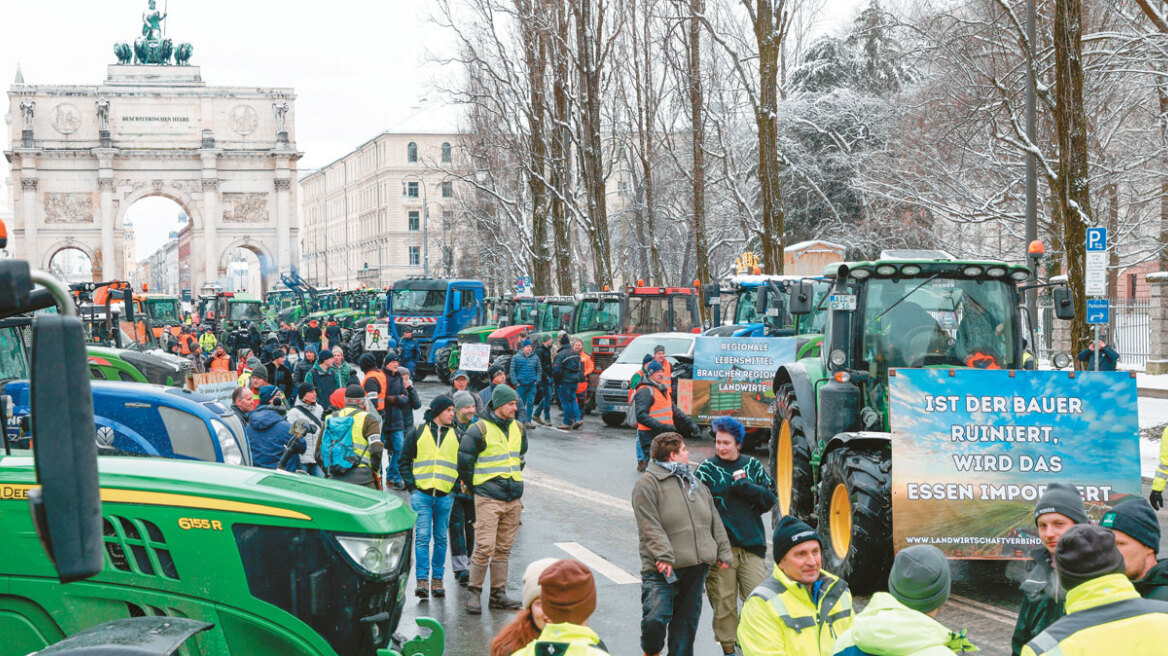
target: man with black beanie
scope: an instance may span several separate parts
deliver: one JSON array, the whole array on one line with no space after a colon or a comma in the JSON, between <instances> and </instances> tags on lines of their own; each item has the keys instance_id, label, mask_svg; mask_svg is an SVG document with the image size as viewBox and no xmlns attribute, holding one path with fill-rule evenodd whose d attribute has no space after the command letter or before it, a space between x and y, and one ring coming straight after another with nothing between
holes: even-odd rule
<instances>
[{"instance_id":1,"label":"man with black beanie","mask_svg":"<svg viewBox=\"0 0 1168 656\"><path fill-rule=\"evenodd\" d=\"M1142 597L1164 601L1168 601L1168 560L1156 561L1161 539L1161 532L1157 517L1149 502L1141 498L1133 498L1120 503L1111 511L1105 514L1100 525L1114 532L1117 547L1124 557L1126 574Z\"/></svg>"},{"instance_id":2,"label":"man with black beanie","mask_svg":"<svg viewBox=\"0 0 1168 656\"><path fill-rule=\"evenodd\" d=\"M1114 534L1105 528L1088 524L1071 526L1059 539L1054 556L1056 570L1066 590L1066 615L1052 624L1025 645L1021 652L1022 656L1105 654L1151 656L1168 655L1168 603L1141 598L1125 574L1124 558L1117 548Z\"/></svg>"},{"instance_id":3,"label":"man with black beanie","mask_svg":"<svg viewBox=\"0 0 1168 656\"><path fill-rule=\"evenodd\" d=\"M792 516L784 516L775 527L772 539L775 563L773 575L751 593L742 609L737 635L744 656L779 654L786 656L820 656L822 644L830 644L853 623L852 597L845 580L821 569L822 555L818 534L807 524ZM785 618L777 609L786 606ZM777 596L779 603L773 603Z\"/></svg>"},{"instance_id":4,"label":"man with black beanie","mask_svg":"<svg viewBox=\"0 0 1168 656\"><path fill-rule=\"evenodd\" d=\"M1053 483L1046 487L1035 507L1035 520L1042 546L1032 550L1030 554L1034 564L1020 587L1024 595L1012 639L1012 653L1017 656L1029 641L1065 614L1065 596L1053 566L1052 558L1061 535L1074 525L1089 523L1078 488L1066 483Z\"/></svg>"}]
</instances>

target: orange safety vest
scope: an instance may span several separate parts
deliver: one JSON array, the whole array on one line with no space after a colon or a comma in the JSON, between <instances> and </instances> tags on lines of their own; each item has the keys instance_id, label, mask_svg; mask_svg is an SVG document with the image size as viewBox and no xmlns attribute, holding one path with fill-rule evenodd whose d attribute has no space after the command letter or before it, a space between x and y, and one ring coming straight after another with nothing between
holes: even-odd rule
<instances>
[{"instance_id":1,"label":"orange safety vest","mask_svg":"<svg viewBox=\"0 0 1168 656\"><path fill-rule=\"evenodd\" d=\"M661 363L663 367L666 376L666 380L671 380L672 378L671 364L667 357Z\"/></svg>"},{"instance_id":2,"label":"orange safety vest","mask_svg":"<svg viewBox=\"0 0 1168 656\"><path fill-rule=\"evenodd\" d=\"M191 344L196 341L195 337L188 333L184 333L179 337L180 349L181 354L188 355L191 353Z\"/></svg>"},{"instance_id":3,"label":"orange safety vest","mask_svg":"<svg viewBox=\"0 0 1168 656\"><path fill-rule=\"evenodd\" d=\"M385 375L382 371L372 370L366 374L367 377L371 377L378 381L380 388L378 392L376 407L378 411L383 411L384 409L387 386L387 380Z\"/></svg>"},{"instance_id":4,"label":"orange safety vest","mask_svg":"<svg viewBox=\"0 0 1168 656\"><path fill-rule=\"evenodd\" d=\"M209 368L209 372L226 372L230 371L230 356L223 354L225 355L212 357Z\"/></svg>"},{"instance_id":5,"label":"orange safety vest","mask_svg":"<svg viewBox=\"0 0 1168 656\"><path fill-rule=\"evenodd\" d=\"M673 405L670 390L667 388L665 392L660 391L656 386L650 384L648 386L653 395L653 402L649 413L652 418L661 423L670 426L674 426L672 409ZM643 425L638 422L637 430L652 431L653 429Z\"/></svg>"},{"instance_id":6,"label":"orange safety vest","mask_svg":"<svg viewBox=\"0 0 1168 656\"><path fill-rule=\"evenodd\" d=\"M583 351L579 354L582 362L582 374L583 380L577 385L577 394L581 394L586 392L588 388L588 376L595 371L594 361L590 355Z\"/></svg>"}]
</instances>

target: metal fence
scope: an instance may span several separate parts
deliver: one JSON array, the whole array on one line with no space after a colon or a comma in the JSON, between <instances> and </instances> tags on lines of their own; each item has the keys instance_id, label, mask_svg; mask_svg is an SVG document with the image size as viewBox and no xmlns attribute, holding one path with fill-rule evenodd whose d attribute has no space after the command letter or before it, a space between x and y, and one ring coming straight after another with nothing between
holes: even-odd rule
<instances>
[{"instance_id":1,"label":"metal fence","mask_svg":"<svg viewBox=\"0 0 1168 656\"><path fill-rule=\"evenodd\" d=\"M1150 316L1151 302L1148 297L1131 297L1117 300L1110 300L1110 322L1106 331L1108 344L1117 350L1120 356L1119 367L1123 369L1136 370L1143 370L1150 356ZM1039 327L1037 355L1040 362L1048 362L1053 354L1051 343L1055 321L1052 299L1048 297L1041 297L1038 304ZM1077 357L1078 353L1071 353L1071 357Z\"/></svg>"}]
</instances>

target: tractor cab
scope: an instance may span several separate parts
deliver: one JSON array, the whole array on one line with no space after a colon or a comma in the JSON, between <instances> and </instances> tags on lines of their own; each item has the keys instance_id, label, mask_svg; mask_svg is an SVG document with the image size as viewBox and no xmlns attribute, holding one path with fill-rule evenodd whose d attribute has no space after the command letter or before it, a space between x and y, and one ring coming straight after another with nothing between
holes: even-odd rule
<instances>
[{"instance_id":1,"label":"tractor cab","mask_svg":"<svg viewBox=\"0 0 1168 656\"><path fill-rule=\"evenodd\" d=\"M637 286L628 287L621 301L621 321L619 332L593 338L592 352L597 369L602 370L613 362L627 344L640 334L679 332L700 332L702 324L699 308L700 293L695 288L683 287L647 287L639 280Z\"/></svg>"}]
</instances>

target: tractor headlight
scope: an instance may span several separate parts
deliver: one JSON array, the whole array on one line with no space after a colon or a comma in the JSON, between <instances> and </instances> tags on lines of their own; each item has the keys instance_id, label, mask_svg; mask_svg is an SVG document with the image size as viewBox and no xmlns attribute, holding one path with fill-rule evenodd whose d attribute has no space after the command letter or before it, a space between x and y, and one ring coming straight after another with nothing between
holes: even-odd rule
<instances>
[{"instance_id":1,"label":"tractor headlight","mask_svg":"<svg viewBox=\"0 0 1168 656\"><path fill-rule=\"evenodd\" d=\"M908 264L900 267L900 273L905 276L915 276L921 273L922 269L921 266L914 264Z\"/></svg>"},{"instance_id":2,"label":"tractor headlight","mask_svg":"<svg viewBox=\"0 0 1168 656\"><path fill-rule=\"evenodd\" d=\"M382 536L367 536L337 535L333 536L353 563L367 574L378 577L386 576L395 572L401 563L406 547L408 531L394 534Z\"/></svg>"},{"instance_id":3,"label":"tractor headlight","mask_svg":"<svg viewBox=\"0 0 1168 656\"><path fill-rule=\"evenodd\" d=\"M238 465L243 465L243 456L240 446L231 430L222 422L216 419L212 419L211 422L215 430L215 434L221 450L224 462L229 464Z\"/></svg>"},{"instance_id":4,"label":"tractor headlight","mask_svg":"<svg viewBox=\"0 0 1168 656\"><path fill-rule=\"evenodd\" d=\"M831 364L837 367L843 366L846 362L847 356L844 350L840 349L833 349L829 355L829 360Z\"/></svg>"},{"instance_id":5,"label":"tractor headlight","mask_svg":"<svg viewBox=\"0 0 1168 656\"><path fill-rule=\"evenodd\" d=\"M877 276L885 277L894 276L897 272L897 267L893 265L889 264L884 264L877 267L875 271Z\"/></svg>"}]
</instances>

